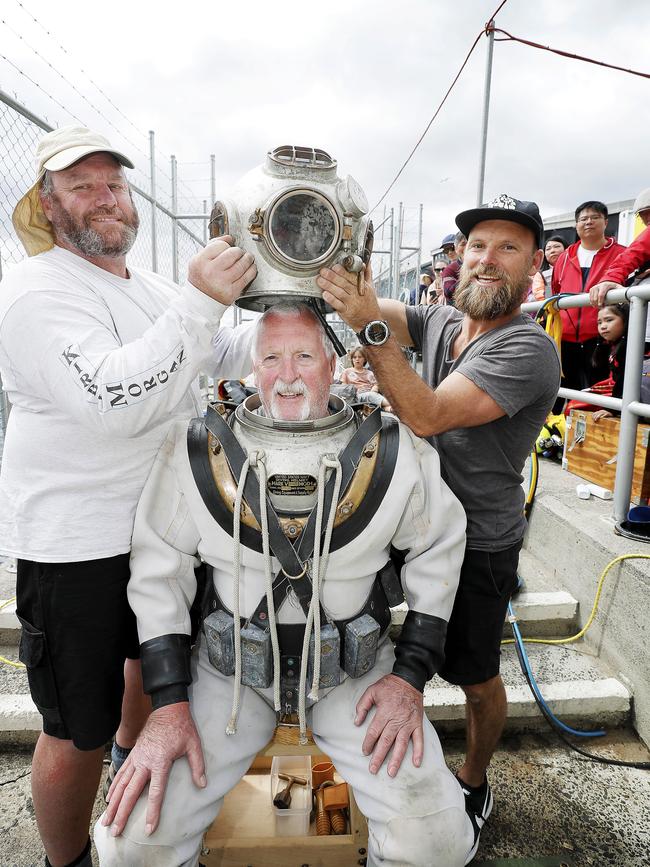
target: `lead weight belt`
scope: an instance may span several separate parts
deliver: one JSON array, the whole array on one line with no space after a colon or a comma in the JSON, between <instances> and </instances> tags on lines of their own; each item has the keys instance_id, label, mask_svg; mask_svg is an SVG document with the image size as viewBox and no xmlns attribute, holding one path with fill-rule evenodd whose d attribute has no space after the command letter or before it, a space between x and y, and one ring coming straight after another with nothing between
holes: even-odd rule
<instances>
[{"instance_id":1,"label":"lead weight belt","mask_svg":"<svg viewBox=\"0 0 650 867\"><path fill-rule=\"evenodd\" d=\"M378 574L362 608L350 617L331 621L338 631L341 638L341 662L343 661L345 640L345 632L347 625L365 614L369 614L376 620L380 627L380 635L383 637L391 622L391 615L387 596ZM302 652L302 643L305 626L304 622L291 624L277 624L278 634L282 655L291 655L299 657ZM213 612L220 610L232 616L232 611L224 604L215 587L212 577L212 567L207 564L207 589L203 606L203 619ZM241 615L240 620L240 628L245 628L250 621Z\"/></svg>"}]
</instances>

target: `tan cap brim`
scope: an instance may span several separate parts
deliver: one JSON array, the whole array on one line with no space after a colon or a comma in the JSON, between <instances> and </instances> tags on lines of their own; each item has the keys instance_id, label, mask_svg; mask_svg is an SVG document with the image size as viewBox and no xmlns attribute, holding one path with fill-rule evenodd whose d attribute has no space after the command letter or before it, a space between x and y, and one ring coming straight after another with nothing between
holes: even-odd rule
<instances>
[{"instance_id":1,"label":"tan cap brim","mask_svg":"<svg viewBox=\"0 0 650 867\"><path fill-rule=\"evenodd\" d=\"M54 236L51 223L46 217L41 204L39 192L40 184L40 178L17 203L12 216L12 221L17 234L26 251L29 256L34 256L51 249L54 245Z\"/></svg>"},{"instance_id":2,"label":"tan cap brim","mask_svg":"<svg viewBox=\"0 0 650 867\"><path fill-rule=\"evenodd\" d=\"M119 151L109 148L96 145L81 145L74 147L70 147L53 156L43 164L43 170L54 171L60 171L69 167L81 159L94 153L108 153L115 157L121 164L127 168L132 169L135 167L131 160Z\"/></svg>"}]
</instances>

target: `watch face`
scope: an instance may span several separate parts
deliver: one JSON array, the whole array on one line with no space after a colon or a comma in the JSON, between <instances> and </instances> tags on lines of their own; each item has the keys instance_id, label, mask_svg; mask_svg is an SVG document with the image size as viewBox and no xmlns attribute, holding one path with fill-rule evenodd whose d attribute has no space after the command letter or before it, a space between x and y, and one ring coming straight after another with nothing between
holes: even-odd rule
<instances>
[{"instance_id":1,"label":"watch face","mask_svg":"<svg viewBox=\"0 0 650 867\"><path fill-rule=\"evenodd\" d=\"M377 320L369 323L365 329L365 335L370 344L380 344L386 341L389 334L388 328L385 322Z\"/></svg>"}]
</instances>

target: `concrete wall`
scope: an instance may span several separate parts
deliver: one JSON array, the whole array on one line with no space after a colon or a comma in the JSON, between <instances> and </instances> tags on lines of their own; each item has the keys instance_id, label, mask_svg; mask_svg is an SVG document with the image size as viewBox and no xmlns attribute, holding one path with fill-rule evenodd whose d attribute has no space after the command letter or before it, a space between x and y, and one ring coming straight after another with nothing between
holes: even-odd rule
<instances>
[{"instance_id":1,"label":"concrete wall","mask_svg":"<svg viewBox=\"0 0 650 867\"><path fill-rule=\"evenodd\" d=\"M640 553L650 556L650 544L635 543L615 535L612 522L607 519L612 507L609 503L577 500L574 483L582 481L554 466L550 469L541 466L542 491L538 491L525 545L531 554L542 563L549 576L579 600L578 618L581 628L586 623L592 608L599 578L603 570L612 559L621 554ZM650 746L650 559L625 560L614 566L605 580L596 618L585 636L586 643L631 691L634 697L633 722L640 737ZM544 474L550 476L550 482L544 486Z\"/></svg>"}]
</instances>

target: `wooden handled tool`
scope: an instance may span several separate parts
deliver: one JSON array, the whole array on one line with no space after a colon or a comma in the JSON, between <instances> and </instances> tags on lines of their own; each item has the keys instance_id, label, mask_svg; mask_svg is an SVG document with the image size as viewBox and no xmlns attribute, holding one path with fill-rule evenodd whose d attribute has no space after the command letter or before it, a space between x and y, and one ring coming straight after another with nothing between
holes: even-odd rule
<instances>
[{"instance_id":1,"label":"wooden handled tool","mask_svg":"<svg viewBox=\"0 0 650 867\"><path fill-rule=\"evenodd\" d=\"M278 778L289 782L281 791L279 791L273 799L273 805L279 809L289 809L291 802L291 790L294 784L301 785L307 785L308 780L302 777L279 773Z\"/></svg>"}]
</instances>

